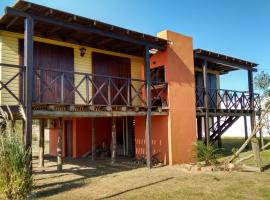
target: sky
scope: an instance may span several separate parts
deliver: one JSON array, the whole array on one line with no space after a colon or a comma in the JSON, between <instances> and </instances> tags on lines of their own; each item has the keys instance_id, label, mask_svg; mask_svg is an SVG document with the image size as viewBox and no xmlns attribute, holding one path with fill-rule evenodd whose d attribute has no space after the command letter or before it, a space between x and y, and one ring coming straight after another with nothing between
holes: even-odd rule
<instances>
[{"instance_id":1,"label":"sky","mask_svg":"<svg viewBox=\"0 0 270 200\"><path fill-rule=\"evenodd\" d=\"M193 37L193 48L200 48L255 62L259 64L258 71L263 70L270 73L270 0L168 0L164 1L156 0L31 0L29 1L76 14L133 30L153 35L160 31L167 29ZM221 88L225 89L242 90L247 90L247 71L237 71L221 77ZM0 0L0 14L2 15L6 6L10 6L14 4L16 0Z\"/></svg>"}]
</instances>

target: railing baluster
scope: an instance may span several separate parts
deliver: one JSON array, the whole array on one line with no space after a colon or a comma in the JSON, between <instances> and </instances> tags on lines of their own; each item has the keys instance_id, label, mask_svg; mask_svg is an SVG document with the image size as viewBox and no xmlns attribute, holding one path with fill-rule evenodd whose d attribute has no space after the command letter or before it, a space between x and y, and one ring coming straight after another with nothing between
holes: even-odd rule
<instances>
[{"instance_id":1,"label":"railing baluster","mask_svg":"<svg viewBox=\"0 0 270 200\"><path fill-rule=\"evenodd\" d=\"M86 103L88 106L89 102L89 95L90 97L89 90L89 77L86 73L85 77L86 85Z\"/></svg>"},{"instance_id":2,"label":"railing baluster","mask_svg":"<svg viewBox=\"0 0 270 200\"><path fill-rule=\"evenodd\" d=\"M108 82L108 97L107 95L108 101L108 106L111 107L111 80L112 82L111 77L109 77Z\"/></svg>"},{"instance_id":3,"label":"railing baluster","mask_svg":"<svg viewBox=\"0 0 270 200\"><path fill-rule=\"evenodd\" d=\"M63 105L64 102L64 73L61 73L61 100L60 100Z\"/></svg>"},{"instance_id":4,"label":"railing baluster","mask_svg":"<svg viewBox=\"0 0 270 200\"><path fill-rule=\"evenodd\" d=\"M131 90L130 86L131 80L129 79L127 79L127 100L128 106L131 106L130 97L131 93L130 88Z\"/></svg>"}]
</instances>

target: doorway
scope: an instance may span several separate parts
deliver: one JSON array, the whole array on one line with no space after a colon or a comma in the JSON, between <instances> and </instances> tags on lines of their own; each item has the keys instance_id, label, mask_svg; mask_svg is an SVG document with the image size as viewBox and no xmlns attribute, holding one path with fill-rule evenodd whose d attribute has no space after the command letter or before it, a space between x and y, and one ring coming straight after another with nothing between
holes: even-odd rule
<instances>
[{"instance_id":1,"label":"doorway","mask_svg":"<svg viewBox=\"0 0 270 200\"><path fill-rule=\"evenodd\" d=\"M71 120L66 120L65 123L65 156L68 157L73 157L73 121Z\"/></svg>"}]
</instances>

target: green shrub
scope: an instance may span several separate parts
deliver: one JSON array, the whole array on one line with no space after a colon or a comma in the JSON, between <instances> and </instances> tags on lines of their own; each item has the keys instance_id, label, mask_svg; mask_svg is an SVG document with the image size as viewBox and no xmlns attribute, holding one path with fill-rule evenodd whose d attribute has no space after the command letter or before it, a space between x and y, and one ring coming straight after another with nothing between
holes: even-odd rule
<instances>
[{"instance_id":1,"label":"green shrub","mask_svg":"<svg viewBox=\"0 0 270 200\"><path fill-rule=\"evenodd\" d=\"M210 145L206 146L203 141L198 141L198 142L196 146L196 150L198 161L202 162L203 161L204 161L206 166L210 165L214 165L218 163L217 159L222 156L221 152L223 150L219 148L216 148L212 145Z\"/></svg>"},{"instance_id":2,"label":"green shrub","mask_svg":"<svg viewBox=\"0 0 270 200\"><path fill-rule=\"evenodd\" d=\"M7 199L26 199L28 194L30 194L32 187L33 182L29 164L30 155L29 151L26 151L24 146L20 138L15 134L11 134L6 132L5 134L0 135L0 193Z\"/></svg>"}]
</instances>

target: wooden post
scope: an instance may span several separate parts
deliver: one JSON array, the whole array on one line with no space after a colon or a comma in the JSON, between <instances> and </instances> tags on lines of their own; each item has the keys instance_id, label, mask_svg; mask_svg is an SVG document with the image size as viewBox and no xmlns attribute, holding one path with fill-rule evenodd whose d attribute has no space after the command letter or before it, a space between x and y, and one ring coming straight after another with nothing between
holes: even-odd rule
<instances>
[{"instance_id":1,"label":"wooden post","mask_svg":"<svg viewBox=\"0 0 270 200\"><path fill-rule=\"evenodd\" d=\"M252 111L250 119L251 123L251 130L253 130L255 126L255 119L256 121L255 116L256 116L255 114L254 99L254 95L253 80L253 74L252 70L248 70L248 87L249 91L250 105L250 110Z\"/></svg>"},{"instance_id":2,"label":"wooden post","mask_svg":"<svg viewBox=\"0 0 270 200\"><path fill-rule=\"evenodd\" d=\"M25 137L26 149L30 149L32 145L32 103L33 83L33 25L33 19L29 17L25 19L25 23L24 42L24 65L26 68L26 89L24 92L26 93L25 98L26 96L26 105L25 103L26 111L26 120L25 133Z\"/></svg>"},{"instance_id":3,"label":"wooden post","mask_svg":"<svg viewBox=\"0 0 270 200\"><path fill-rule=\"evenodd\" d=\"M62 129L63 123L62 118L59 118L58 123L58 137L57 152L57 169L58 171L62 171L62 164L63 166L62 159Z\"/></svg>"},{"instance_id":4,"label":"wooden post","mask_svg":"<svg viewBox=\"0 0 270 200\"><path fill-rule=\"evenodd\" d=\"M257 139L258 138L252 138L251 141L252 148L254 155L255 161L257 165L257 167L261 168L260 169L261 171L262 167L262 162L260 154L260 150L259 143Z\"/></svg>"},{"instance_id":5,"label":"wooden post","mask_svg":"<svg viewBox=\"0 0 270 200\"><path fill-rule=\"evenodd\" d=\"M197 137L200 142L202 139L202 117L197 117Z\"/></svg>"},{"instance_id":6,"label":"wooden post","mask_svg":"<svg viewBox=\"0 0 270 200\"><path fill-rule=\"evenodd\" d=\"M262 131L262 127L259 131L260 143L260 144L261 149L264 145L264 140ZM258 121L261 121L261 114L259 113L258 117Z\"/></svg>"},{"instance_id":7,"label":"wooden post","mask_svg":"<svg viewBox=\"0 0 270 200\"><path fill-rule=\"evenodd\" d=\"M39 130L40 128L39 133L40 133L39 136L39 165L40 167L44 167L44 122L41 118L39 121Z\"/></svg>"},{"instance_id":8,"label":"wooden post","mask_svg":"<svg viewBox=\"0 0 270 200\"><path fill-rule=\"evenodd\" d=\"M248 136L247 122L247 118L245 114L244 117L244 126L245 136L245 140L247 140Z\"/></svg>"},{"instance_id":9,"label":"wooden post","mask_svg":"<svg viewBox=\"0 0 270 200\"><path fill-rule=\"evenodd\" d=\"M125 117L125 125L126 131L125 129L126 137L126 155L129 156L129 137L128 122L128 117Z\"/></svg>"},{"instance_id":10,"label":"wooden post","mask_svg":"<svg viewBox=\"0 0 270 200\"><path fill-rule=\"evenodd\" d=\"M96 158L96 131L95 124L95 120L96 119L92 118L92 160L95 160Z\"/></svg>"},{"instance_id":11,"label":"wooden post","mask_svg":"<svg viewBox=\"0 0 270 200\"><path fill-rule=\"evenodd\" d=\"M33 44L34 24L33 19L29 17L26 17L24 21L24 65L26 68L26 89L24 90L25 94L25 101L26 119L24 132L25 132L25 147L29 152L30 150L30 157L29 164L31 172L32 170L32 105L33 85L33 63L34 65L33 58Z\"/></svg>"},{"instance_id":12,"label":"wooden post","mask_svg":"<svg viewBox=\"0 0 270 200\"><path fill-rule=\"evenodd\" d=\"M123 155L126 156L126 144L125 133L126 135L125 126L125 119L123 116L122 121L122 129L123 143Z\"/></svg>"},{"instance_id":13,"label":"wooden post","mask_svg":"<svg viewBox=\"0 0 270 200\"><path fill-rule=\"evenodd\" d=\"M222 148L222 142L221 135L219 135L218 138L218 147L221 148ZM218 133L219 132L220 133L221 132L220 127L220 116L217 117Z\"/></svg>"},{"instance_id":14,"label":"wooden post","mask_svg":"<svg viewBox=\"0 0 270 200\"><path fill-rule=\"evenodd\" d=\"M112 119L112 132L111 147L111 163L113 164L115 163L116 155L116 120L114 116Z\"/></svg>"},{"instance_id":15,"label":"wooden post","mask_svg":"<svg viewBox=\"0 0 270 200\"><path fill-rule=\"evenodd\" d=\"M210 143L210 137L209 122L209 118L208 101L208 78L207 74L208 74L207 70L208 66L207 66L208 64L206 60L204 60L203 67L203 80L204 96L204 100L205 116L205 121L204 119L205 125L205 135L206 145L208 146Z\"/></svg>"},{"instance_id":16,"label":"wooden post","mask_svg":"<svg viewBox=\"0 0 270 200\"><path fill-rule=\"evenodd\" d=\"M145 135L146 149L146 153L147 167L150 168L152 167L152 144L151 146L152 138L152 125L151 112L152 108L151 91L151 81L150 66L150 62L149 47L147 46L145 47L144 64L144 72L146 83L146 101L147 105L146 120Z\"/></svg>"}]
</instances>

